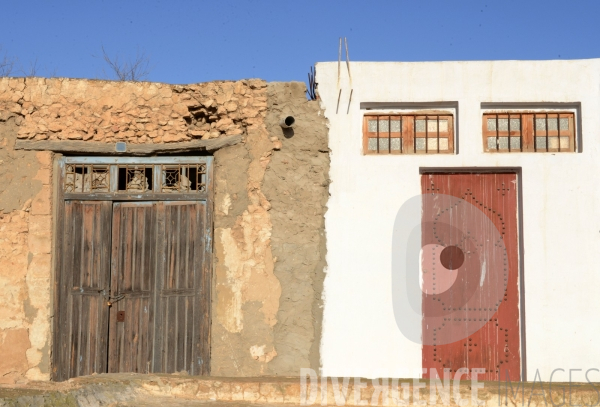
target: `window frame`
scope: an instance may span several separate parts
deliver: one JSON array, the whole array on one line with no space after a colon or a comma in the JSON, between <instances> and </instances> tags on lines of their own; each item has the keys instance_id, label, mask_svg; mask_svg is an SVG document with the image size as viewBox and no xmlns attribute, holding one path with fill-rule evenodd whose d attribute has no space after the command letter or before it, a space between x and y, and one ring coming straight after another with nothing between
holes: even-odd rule
<instances>
[{"instance_id":1,"label":"window frame","mask_svg":"<svg viewBox=\"0 0 600 407\"><path fill-rule=\"evenodd\" d=\"M455 112L445 110L441 111L435 110L416 110L414 111L370 111L364 113L362 127L362 146L364 155L419 155L442 154L455 154ZM377 117L377 127L381 123L381 119L388 120L387 132L375 131L369 131L369 120L372 120ZM369 138L378 138L377 150L369 150ZM401 124L398 132L393 132L391 122L399 119ZM445 151L439 149L441 139L448 138L448 147ZM417 120L425 120L425 131L417 131ZM379 139L388 139L387 150L380 150L380 144ZM399 150L392 149L392 141L395 137L400 139ZM425 139L424 145L426 149L417 149L416 139ZM447 130L442 132L438 123L443 120L447 120ZM429 131L429 121L437 122L435 130ZM429 140L436 140L430 144ZM381 134L386 134L382 138Z\"/></svg>"},{"instance_id":2,"label":"window frame","mask_svg":"<svg viewBox=\"0 0 600 407\"><path fill-rule=\"evenodd\" d=\"M157 201L165 200L180 201L191 201L207 199L213 180L213 156L192 156L130 157L112 157L68 156L61 158L58 162L58 169L60 176L58 188L65 199L84 200L123 200L142 201L146 200ZM186 166L202 167L202 189L175 191L164 191L163 171ZM86 175L94 173L94 167L108 167L107 191L95 191L91 188L86 190L83 186L87 183L85 178L81 178L81 185L74 190L69 190L69 185L74 179L67 180L67 169L70 166L87 169ZM141 191L133 191L125 189L119 189L119 169L138 166L152 169L152 178L147 180L152 187Z\"/></svg>"},{"instance_id":3,"label":"window frame","mask_svg":"<svg viewBox=\"0 0 600 407\"><path fill-rule=\"evenodd\" d=\"M511 109L501 110L493 110L482 111L482 135L483 151L487 153L523 153L527 152L542 153L574 153L578 152L577 127L577 112L570 110L554 110L550 109L542 110L515 110ZM508 130L501 130L497 120L508 118ZM489 118L496 119L496 130L488 130L488 122ZM497 137L496 148L489 148L488 137ZM511 119L520 119L519 129L510 128ZM568 119L568 130L561 130L560 119ZM536 118L545 121L544 129L537 129ZM500 138L509 137L506 142L507 148L500 149ZM556 120L556 130L549 130L548 120ZM569 142L567 147L560 146L562 137L568 137ZM512 146L512 138L520 138L520 147ZM536 138L545 138L545 147L536 143ZM556 148L551 148L552 142L551 138L557 138Z\"/></svg>"}]
</instances>

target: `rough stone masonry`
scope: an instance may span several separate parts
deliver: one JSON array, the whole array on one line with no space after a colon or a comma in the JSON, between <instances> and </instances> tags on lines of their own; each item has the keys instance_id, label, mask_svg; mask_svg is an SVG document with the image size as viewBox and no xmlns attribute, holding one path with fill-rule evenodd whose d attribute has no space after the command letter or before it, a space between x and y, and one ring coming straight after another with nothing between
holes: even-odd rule
<instances>
[{"instance_id":1,"label":"rough stone masonry","mask_svg":"<svg viewBox=\"0 0 600 407\"><path fill-rule=\"evenodd\" d=\"M51 355L53 302L51 289L54 276L52 253L60 236L53 236L53 162L57 154L13 149L16 140L79 140L111 143L119 141L136 144L172 143L242 134L243 143L215 151L214 230L211 372L220 376L298 375L301 367L319 368L319 344L321 321L321 294L325 260L325 237L323 223L328 195L329 152L327 146L327 125L317 101L306 101L304 83L267 83L261 80L223 81L180 86L155 83L29 78L1 78L0 84L0 284L0 382L17 383L26 380L49 380L52 367ZM282 115L294 115L297 124L296 128L285 131L277 125Z\"/></svg>"}]
</instances>

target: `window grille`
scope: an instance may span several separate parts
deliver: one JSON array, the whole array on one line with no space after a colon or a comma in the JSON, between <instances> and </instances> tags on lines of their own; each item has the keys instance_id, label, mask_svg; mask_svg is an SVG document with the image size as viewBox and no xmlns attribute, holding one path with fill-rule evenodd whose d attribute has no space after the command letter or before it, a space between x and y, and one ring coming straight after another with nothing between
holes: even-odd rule
<instances>
[{"instance_id":1,"label":"window grille","mask_svg":"<svg viewBox=\"0 0 600 407\"><path fill-rule=\"evenodd\" d=\"M570 112L537 112L531 113L507 112L505 113L487 113L483 115L483 144L485 152L576 152L574 114Z\"/></svg>"},{"instance_id":2,"label":"window grille","mask_svg":"<svg viewBox=\"0 0 600 407\"><path fill-rule=\"evenodd\" d=\"M118 166L118 192L131 192L138 193L152 191L153 169L151 165L134 165L129 164Z\"/></svg>"},{"instance_id":3,"label":"window grille","mask_svg":"<svg viewBox=\"0 0 600 407\"><path fill-rule=\"evenodd\" d=\"M145 199L158 196L158 199L182 199L186 197L193 200L197 196L204 195L209 191L212 157L161 157L141 158L125 157L121 158L103 157L65 157L62 161L62 189L67 199L90 199L94 197L102 197L108 199Z\"/></svg>"},{"instance_id":4,"label":"window grille","mask_svg":"<svg viewBox=\"0 0 600 407\"><path fill-rule=\"evenodd\" d=\"M104 165L67 164L65 168L64 187L64 191L68 193L101 192L108 192L110 188L110 184L109 165Z\"/></svg>"},{"instance_id":5,"label":"window grille","mask_svg":"<svg viewBox=\"0 0 600 407\"><path fill-rule=\"evenodd\" d=\"M454 145L453 116L446 114L418 114L378 115L364 115L363 132L363 150L365 154L437 154L454 152Z\"/></svg>"},{"instance_id":6,"label":"window grille","mask_svg":"<svg viewBox=\"0 0 600 407\"><path fill-rule=\"evenodd\" d=\"M168 193L197 192L204 192L206 188L204 177L206 173L206 165L202 164L182 164L178 165L163 165L161 171L161 192Z\"/></svg>"}]
</instances>

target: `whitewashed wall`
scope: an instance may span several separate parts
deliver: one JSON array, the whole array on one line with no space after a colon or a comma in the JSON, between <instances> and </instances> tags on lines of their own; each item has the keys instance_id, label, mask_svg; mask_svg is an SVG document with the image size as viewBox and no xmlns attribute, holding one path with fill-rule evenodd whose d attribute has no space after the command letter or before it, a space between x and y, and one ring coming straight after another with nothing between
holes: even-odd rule
<instances>
[{"instance_id":1,"label":"whitewashed wall","mask_svg":"<svg viewBox=\"0 0 600 407\"><path fill-rule=\"evenodd\" d=\"M328 269L324 289L325 304L321 353L324 375L376 377L418 377L421 366L421 346L405 339L396 326L391 301L391 252L392 228L397 211L407 199L420 193L420 167L522 167L524 270L527 379L532 381L538 368L543 380L548 380L553 369L600 367L600 318L600 192L598 185L600 170L600 60L396 63L351 62L353 95L348 111L350 87L347 71L343 68L340 84L342 92L338 110L337 62L317 63L318 91L330 125L331 173L330 197L326 219ZM362 154L362 102L408 103L429 102L458 102L459 153L455 155L403 156L366 156ZM566 154L536 153L491 154L482 152L481 103L518 103L581 103L582 152ZM554 380L567 380L567 374L556 373Z\"/></svg>"}]
</instances>

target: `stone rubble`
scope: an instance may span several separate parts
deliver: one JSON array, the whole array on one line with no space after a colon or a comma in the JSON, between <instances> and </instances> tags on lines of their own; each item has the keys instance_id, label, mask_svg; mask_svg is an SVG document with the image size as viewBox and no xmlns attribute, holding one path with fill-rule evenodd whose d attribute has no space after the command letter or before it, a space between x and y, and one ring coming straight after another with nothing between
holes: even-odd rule
<instances>
[{"instance_id":1,"label":"stone rubble","mask_svg":"<svg viewBox=\"0 0 600 407\"><path fill-rule=\"evenodd\" d=\"M263 122L261 117L267 109L266 82L258 79L234 81L222 81L185 85L175 85L141 82L119 82L95 80L86 81L62 78L0 78L0 120L11 114L19 115L18 139L41 140L87 140L110 143L121 141L138 144L143 143L166 143L215 138L226 135L246 135L246 127Z\"/></svg>"}]
</instances>

